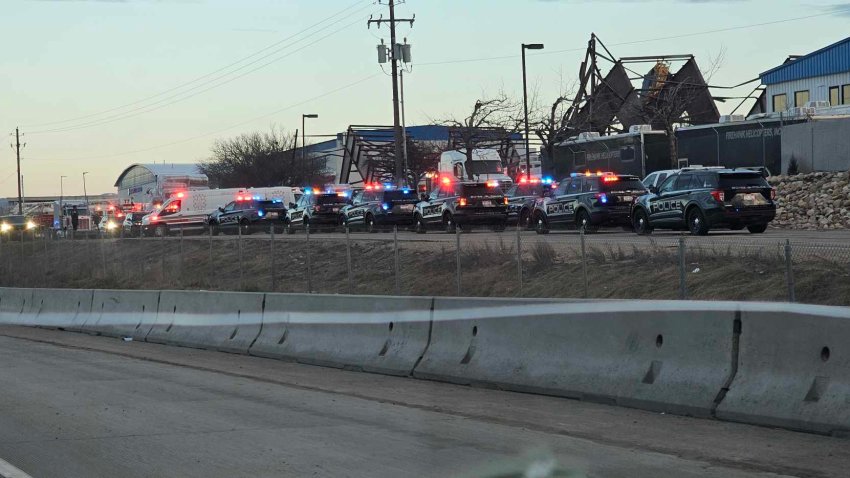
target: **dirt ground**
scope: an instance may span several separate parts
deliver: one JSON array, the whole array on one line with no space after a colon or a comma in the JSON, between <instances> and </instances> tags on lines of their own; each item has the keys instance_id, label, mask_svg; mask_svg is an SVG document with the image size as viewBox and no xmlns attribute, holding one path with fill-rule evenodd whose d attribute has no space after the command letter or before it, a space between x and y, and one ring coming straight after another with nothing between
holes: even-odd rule
<instances>
[{"instance_id":1,"label":"dirt ground","mask_svg":"<svg viewBox=\"0 0 850 478\"><path fill-rule=\"evenodd\" d=\"M398 276L392 235L377 235L382 240L352 238L347 248L344 234L337 239L316 239L307 244L303 237L285 236L276 239L223 237L215 240L145 239L7 242L0 245L0 285L14 287L231 290L296 292L462 296L651 299L677 299L682 292L680 278L683 274L687 299L784 301L789 299L788 274L785 258L779 248L692 247L685 250L684 269L680 267L679 249L666 246L639 247L631 244L588 243L583 262L580 247L574 244L552 244L531 239L522 245L522 280L519 273L515 243L508 240L475 241L462 244L460 258L460 285L457 278L458 256L454 242L398 242ZM828 252L793 261L790 273L796 302L850 306L850 262L845 256Z\"/></svg>"}]
</instances>

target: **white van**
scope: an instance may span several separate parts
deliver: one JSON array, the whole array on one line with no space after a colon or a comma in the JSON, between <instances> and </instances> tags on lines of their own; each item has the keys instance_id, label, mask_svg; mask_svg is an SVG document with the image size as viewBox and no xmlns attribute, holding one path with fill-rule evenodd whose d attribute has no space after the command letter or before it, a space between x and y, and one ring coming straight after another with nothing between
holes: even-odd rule
<instances>
[{"instance_id":1,"label":"white van","mask_svg":"<svg viewBox=\"0 0 850 478\"><path fill-rule=\"evenodd\" d=\"M443 152L440 157L438 168L439 176L450 176L459 180L480 181L496 180L504 191L513 184L512 179L505 173L500 155L497 150L489 149L473 149L472 154L472 161L467 169L465 165L467 159L465 152L455 150Z\"/></svg>"},{"instance_id":2,"label":"white van","mask_svg":"<svg viewBox=\"0 0 850 478\"><path fill-rule=\"evenodd\" d=\"M142 234L147 235L163 236L176 231L193 232L204 232L208 216L221 207L232 201L248 198L267 200L280 200L284 205L295 201L301 194L300 188L282 186L280 187L191 190L176 192L156 210L142 218Z\"/></svg>"}]
</instances>

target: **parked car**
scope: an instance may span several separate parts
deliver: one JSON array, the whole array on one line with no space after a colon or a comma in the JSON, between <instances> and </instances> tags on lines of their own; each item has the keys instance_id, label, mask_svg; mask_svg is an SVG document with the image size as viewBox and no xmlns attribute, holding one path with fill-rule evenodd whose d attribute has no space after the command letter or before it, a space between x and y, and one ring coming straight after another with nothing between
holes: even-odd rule
<instances>
[{"instance_id":1,"label":"parked car","mask_svg":"<svg viewBox=\"0 0 850 478\"><path fill-rule=\"evenodd\" d=\"M410 226L414 224L415 205L419 202L415 191L408 188L396 188L379 184L367 184L365 188L354 192L352 196L351 203L343 208L340 215L340 224L351 227L362 227L368 232L374 232L382 226L391 225L401 225Z\"/></svg>"},{"instance_id":2,"label":"parked car","mask_svg":"<svg viewBox=\"0 0 850 478\"><path fill-rule=\"evenodd\" d=\"M473 225L489 226L498 231L504 230L507 222L507 209L508 199L502 192L497 180L483 182L455 181L451 178L443 176L437 187L416 206L414 217L414 228L417 233L424 233L429 229L437 227L449 233L455 233L457 228L461 229Z\"/></svg>"},{"instance_id":3,"label":"parked car","mask_svg":"<svg viewBox=\"0 0 850 478\"><path fill-rule=\"evenodd\" d=\"M696 235L704 235L714 228L742 229L746 227L752 233L763 233L776 214L775 189L768 184L761 172L745 169L714 169L702 171L686 170L670 176L658 187L651 188L650 193L639 198L635 204L631 213L634 230L639 234L649 234L656 228L687 230Z\"/></svg>"}]
</instances>

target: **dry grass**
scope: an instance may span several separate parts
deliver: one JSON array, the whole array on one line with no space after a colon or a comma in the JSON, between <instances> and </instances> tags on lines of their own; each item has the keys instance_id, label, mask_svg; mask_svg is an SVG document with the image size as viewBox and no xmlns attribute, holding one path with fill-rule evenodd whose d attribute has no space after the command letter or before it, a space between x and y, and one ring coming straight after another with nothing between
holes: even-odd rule
<instances>
[{"instance_id":1,"label":"dry grass","mask_svg":"<svg viewBox=\"0 0 850 478\"><path fill-rule=\"evenodd\" d=\"M395 264L392 241L351 239L351 281L344 235L334 240L311 240L308 277L308 248L302 237L276 240L273 253L269 239L243 239L241 247L235 238L209 242L205 240L145 240L29 242L0 244L0 286L34 287L145 289L188 289L303 292L374 294L394 294L396 290ZM786 301L788 292L784 257L778 248L737 248L722 246L686 249L685 270L688 299L713 299ZM588 298L674 299L679 297L679 253L676 247L590 244L586 248ZM579 246L530 240L522 245L522 296L584 298L586 289ZM462 245L460 294L470 296L513 297L520 295L515 241L466 242ZM457 258L454 242L403 242L399 254L399 284L402 295L457 295ZM825 253L795 262L793 271L797 301L809 303L850 305L850 266Z\"/></svg>"}]
</instances>

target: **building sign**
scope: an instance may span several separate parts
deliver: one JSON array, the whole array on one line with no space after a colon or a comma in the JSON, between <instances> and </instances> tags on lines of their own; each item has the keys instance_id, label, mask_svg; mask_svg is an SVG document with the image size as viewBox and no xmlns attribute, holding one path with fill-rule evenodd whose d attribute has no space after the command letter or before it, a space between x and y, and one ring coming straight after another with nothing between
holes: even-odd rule
<instances>
[{"instance_id":1,"label":"building sign","mask_svg":"<svg viewBox=\"0 0 850 478\"><path fill-rule=\"evenodd\" d=\"M748 139L766 137L781 136L781 127L774 127L776 128L753 129L733 131L729 131L725 133L725 138L727 141L744 139Z\"/></svg>"},{"instance_id":2,"label":"building sign","mask_svg":"<svg viewBox=\"0 0 850 478\"><path fill-rule=\"evenodd\" d=\"M128 189L128 194L130 195L134 194L141 193L143 189L141 186L135 186L137 187L132 187Z\"/></svg>"}]
</instances>

